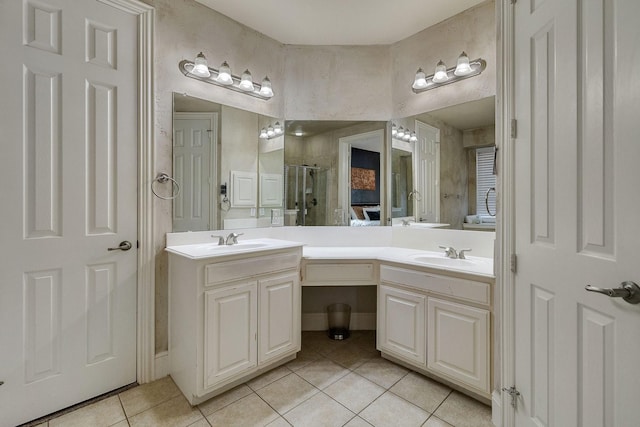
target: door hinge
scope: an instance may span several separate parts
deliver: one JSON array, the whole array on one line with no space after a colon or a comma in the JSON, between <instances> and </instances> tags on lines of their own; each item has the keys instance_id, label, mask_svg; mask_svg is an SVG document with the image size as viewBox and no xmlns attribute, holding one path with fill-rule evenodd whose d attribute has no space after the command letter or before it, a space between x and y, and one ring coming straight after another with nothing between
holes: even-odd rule
<instances>
[{"instance_id":1,"label":"door hinge","mask_svg":"<svg viewBox=\"0 0 640 427\"><path fill-rule=\"evenodd\" d=\"M517 138L517 120L515 119L511 119L511 123L510 128L511 126L510 133L510 137L513 139Z\"/></svg>"},{"instance_id":2,"label":"door hinge","mask_svg":"<svg viewBox=\"0 0 640 427\"><path fill-rule=\"evenodd\" d=\"M139 249L140 248L140 244L138 239L136 242L136 248Z\"/></svg>"},{"instance_id":3,"label":"door hinge","mask_svg":"<svg viewBox=\"0 0 640 427\"><path fill-rule=\"evenodd\" d=\"M510 268L511 272L516 273L517 273L517 255L515 254L511 254L510 261Z\"/></svg>"},{"instance_id":4,"label":"door hinge","mask_svg":"<svg viewBox=\"0 0 640 427\"><path fill-rule=\"evenodd\" d=\"M516 389L515 385L508 388L504 387L503 386L502 390L510 395L511 399L511 406L515 409L517 409L517 400L521 393Z\"/></svg>"}]
</instances>

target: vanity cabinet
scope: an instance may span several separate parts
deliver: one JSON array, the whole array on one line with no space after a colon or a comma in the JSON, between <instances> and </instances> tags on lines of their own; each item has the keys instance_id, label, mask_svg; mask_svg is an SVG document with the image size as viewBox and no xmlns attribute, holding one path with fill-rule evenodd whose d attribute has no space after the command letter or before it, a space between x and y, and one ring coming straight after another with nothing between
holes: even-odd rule
<instances>
[{"instance_id":1,"label":"vanity cabinet","mask_svg":"<svg viewBox=\"0 0 640 427\"><path fill-rule=\"evenodd\" d=\"M300 347L300 271L301 247L278 251L255 253L200 260L192 260L176 255L170 255L170 335L169 350L171 376L192 405L197 404L230 388L294 358Z\"/></svg>"},{"instance_id":2,"label":"vanity cabinet","mask_svg":"<svg viewBox=\"0 0 640 427\"><path fill-rule=\"evenodd\" d=\"M427 297L422 293L387 285L381 284L378 290L378 317L377 340L379 350L389 353L422 368L426 367L426 308Z\"/></svg>"},{"instance_id":3,"label":"vanity cabinet","mask_svg":"<svg viewBox=\"0 0 640 427\"><path fill-rule=\"evenodd\" d=\"M429 297L427 304L427 368L432 371L457 380L474 388L488 393L490 389L489 367L490 311L442 299Z\"/></svg>"},{"instance_id":4,"label":"vanity cabinet","mask_svg":"<svg viewBox=\"0 0 640 427\"><path fill-rule=\"evenodd\" d=\"M378 295L378 349L385 354L425 374L439 377L485 398L490 398L490 365L491 283L435 274L419 268L414 269L392 265L380 264L380 283Z\"/></svg>"}]
</instances>

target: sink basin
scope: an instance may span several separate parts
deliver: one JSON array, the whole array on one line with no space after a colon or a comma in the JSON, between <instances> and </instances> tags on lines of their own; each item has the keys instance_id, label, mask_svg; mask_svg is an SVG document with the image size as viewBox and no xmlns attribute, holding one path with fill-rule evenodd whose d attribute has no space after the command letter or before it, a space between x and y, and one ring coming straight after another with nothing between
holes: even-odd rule
<instances>
[{"instance_id":1,"label":"sink basin","mask_svg":"<svg viewBox=\"0 0 640 427\"><path fill-rule=\"evenodd\" d=\"M221 252L227 252L247 250L255 249L264 247L269 246L265 243L259 242L240 242L233 245L204 244L189 245L191 246L190 250L198 252L206 253Z\"/></svg>"},{"instance_id":2,"label":"sink basin","mask_svg":"<svg viewBox=\"0 0 640 427\"><path fill-rule=\"evenodd\" d=\"M246 252L258 251L276 249L295 246L301 246L301 244L296 242L292 242L274 239L268 239L240 240L237 244L229 245L218 245L217 239L213 242L180 245L170 246L166 248L167 251L193 259L197 259L221 256Z\"/></svg>"},{"instance_id":3,"label":"sink basin","mask_svg":"<svg viewBox=\"0 0 640 427\"><path fill-rule=\"evenodd\" d=\"M481 262L471 259L454 259L443 256L427 256L421 255L413 257L413 261L429 264L441 266L470 266L479 265Z\"/></svg>"}]
</instances>

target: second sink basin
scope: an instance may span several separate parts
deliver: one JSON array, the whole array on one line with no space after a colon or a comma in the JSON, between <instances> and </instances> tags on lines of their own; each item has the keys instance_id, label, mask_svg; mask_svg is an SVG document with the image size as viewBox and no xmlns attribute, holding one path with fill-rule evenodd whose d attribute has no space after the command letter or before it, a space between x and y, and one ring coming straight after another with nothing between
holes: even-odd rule
<instances>
[{"instance_id":1,"label":"second sink basin","mask_svg":"<svg viewBox=\"0 0 640 427\"><path fill-rule=\"evenodd\" d=\"M447 267L468 267L479 266L483 264L483 260L481 259L470 258L462 259L455 259L442 256L420 255L412 257L414 261L421 263Z\"/></svg>"}]
</instances>

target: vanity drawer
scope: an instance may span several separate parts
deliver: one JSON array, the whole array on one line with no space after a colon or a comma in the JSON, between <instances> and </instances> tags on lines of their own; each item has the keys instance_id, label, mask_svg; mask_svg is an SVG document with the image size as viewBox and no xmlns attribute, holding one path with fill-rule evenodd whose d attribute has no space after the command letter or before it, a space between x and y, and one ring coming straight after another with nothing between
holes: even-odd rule
<instances>
[{"instance_id":1,"label":"vanity drawer","mask_svg":"<svg viewBox=\"0 0 640 427\"><path fill-rule=\"evenodd\" d=\"M249 257L230 261L226 261L205 265L205 286L211 286L230 281L237 280L263 274L292 269L298 269L300 261L300 251L296 250L290 252L267 255L255 257Z\"/></svg>"},{"instance_id":2,"label":"vanity drawer","mask_svg":"<svg viewBox=\"0 0 640 427\"><path fill-rule=\"evenodd\" d=\"M415 270L408 269L385 265L381 265L380 270L380 281L385 282L403 285L460 299L486 305L490 305L491 291L491 285L486 283L438 275Z\"/></svg>"},{"instance_id":3,"label":"vanity drawer","mask_svg":"<svg viewBox=\"0 0 640 427\"><path fill-rule=\"evenodd\" d=\"M312 286L316 284L329 284L337 286L344 285L352 286L355 285L367 285L374 284L376 276L373 263L306 263L305 268L304 280L305 285Z\"/></svg>"}]
</instances>

